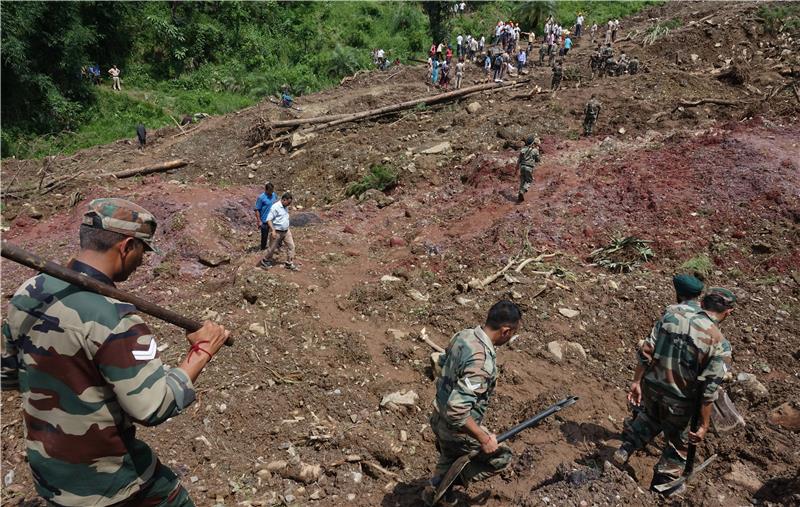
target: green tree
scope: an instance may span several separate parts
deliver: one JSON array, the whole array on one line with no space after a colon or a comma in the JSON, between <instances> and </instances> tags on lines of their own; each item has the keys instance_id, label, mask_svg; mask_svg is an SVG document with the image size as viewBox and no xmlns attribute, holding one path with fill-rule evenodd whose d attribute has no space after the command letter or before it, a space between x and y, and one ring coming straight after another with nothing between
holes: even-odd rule
<instances>
[{"instance_id":1,"label":"green tree","mask_svg":"<svg viewBox=\"0 0 800 507\"><path fill-rule=\"evenodd\" d=\"M549 15L553 15L556 11L556 2L553 0L539 0L535 1L520 2L514 9L514 16L523 26L540 28L544 23Z\"/></svg>"},{"instance_id":2,"label":"green tree","mask_svg":"<svg viewBox=\"0 0 800 507\"><path fill-rule=\"evenodd\" d=\"M453 2L441 1L423 1L422 4L424 10L428 17L429 23L429 33L433 41L437 43L443 41L448 40L449 36L449 22L452 11Z\"/></svg>"}]
</instances>

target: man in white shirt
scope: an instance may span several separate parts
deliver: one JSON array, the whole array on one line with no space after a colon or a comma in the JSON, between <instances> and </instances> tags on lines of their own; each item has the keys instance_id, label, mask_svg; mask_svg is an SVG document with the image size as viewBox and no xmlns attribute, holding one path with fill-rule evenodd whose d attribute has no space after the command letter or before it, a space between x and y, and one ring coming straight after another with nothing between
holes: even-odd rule
<instances>
[{"instance_id":1,"label":"man in white shirt","mask_svg":"<svg viewBox=\"0 0 800 507\"><path fill-rule=\"evenodd\" d=\"M580 38L582 35L582 31L584 20L584 16L580 13L579 13L576 20L576 30L575 34L576 38Z\"/></svg>"},{"instance_id":2,"label":"man in white shirt","mask_svg":"<svg viewBox=\"0 0 800 507\"><path fill-rule=\"evenodd\" d=\"M463 36L459 34L456 39L457 41L457 57L458 57L462 56L462 52Z\"/></svg>"},{"instance_id":3,"label":"man in white shirt","mask_svg":"<svg viewBox=\"0 0 800 507\"><path fill-rule=\"evenodd\" d=\"M270 230L271 244L263 259L259 262L262 268L269 268L274 265L273 256L276 251L285 243L287 248L287 260L285 264L285 268L295 271L299 270L293 262L295 247L290 229L290 220L288 209L292 201L292 197L291 193L287 192L282 195L280 202L276 203L271 207L267 217L266 223Z\"/></svg>"}]
</instances>

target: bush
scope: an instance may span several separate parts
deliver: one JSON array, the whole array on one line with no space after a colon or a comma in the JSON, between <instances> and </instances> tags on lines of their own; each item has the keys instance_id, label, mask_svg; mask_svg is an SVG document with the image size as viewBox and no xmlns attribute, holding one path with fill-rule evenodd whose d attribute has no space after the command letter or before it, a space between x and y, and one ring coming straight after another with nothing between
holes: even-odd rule
<instances>
[{"instance_id":1,"label":"bush","mask_svg":"<svg viewBox=\"0 0 800 507\"><path fill-rule=\"evenodd\" d=\"M704 278L708 276L713 268L713 264L710 258L705 254L701 254L686 261L680 266L680 270L700 275L700 278Z\"/></svg>"},{"instance_id":2,"label":"bush","mask_svg":"<svg viewBox=\"0 0 800 507\"><path fill-rule=\"evenodd\" d=\"M382 165L374 165L367 174L358 181L352 183L346 188L346 196L358 196L370 189L376 189L382 191L389 190L397 185L398 176L396 172L390 168Z\"/></svg>"}]
</instances>

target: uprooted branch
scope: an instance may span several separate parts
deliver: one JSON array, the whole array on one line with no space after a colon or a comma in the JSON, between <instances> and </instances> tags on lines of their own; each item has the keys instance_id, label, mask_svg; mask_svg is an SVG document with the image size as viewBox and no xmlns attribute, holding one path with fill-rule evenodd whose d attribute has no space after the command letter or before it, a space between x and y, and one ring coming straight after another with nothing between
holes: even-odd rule
<instances>
[{"instance_id":1,"label":"uprooted branch","mask_svg":"<svg viewBox=\"0 0 800 507\"><path fill-rule=\"evenodd\" d=\"M500 270L482 279L472 278L467 284L468 287L473 290L479 290L484 288L502 276L517 263L517 259L515 256ZM519 265L514 270L515 272L519 273L529 264L533 262L539 262L545 259L555 257L558 253L553 253L551 254L542 254L536 257L527 258L519 262Z\"/></svg>"}]
</instances>

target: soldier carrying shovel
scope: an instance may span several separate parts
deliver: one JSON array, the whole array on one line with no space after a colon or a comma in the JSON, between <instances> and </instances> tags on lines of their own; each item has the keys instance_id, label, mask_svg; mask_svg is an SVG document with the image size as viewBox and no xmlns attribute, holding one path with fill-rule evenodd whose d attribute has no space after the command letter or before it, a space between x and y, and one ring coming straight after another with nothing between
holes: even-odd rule
<instances>
[{"instance_id":1,"label":"soldier carrying shovel","mask_svg":"<svg viewBox=\"0 0 800 507\"><path fill-rule=\"evenodd\" d=\"M476 450L482 451L460 473L461 484L465 486L471 481L486 479L508 466L512 456L511 448L497 443L497 436L480 426L497 380L496 347L507 343L518 331L521 319L521 309L512 301L500 301L491 307L484 325L461 331L452 338L447 348L441 377L437 381L436 397L430 423L436 438L436 445L439 455L434 476L423 493L423 499L427 505L433 505L436 490L453 463L459 458ZM439 505L454 505L456 501L451 487L440 500Z\"/></svg>"},{"instance_id":2,"label":"soldier carrying shovel","mask_svg":"<svg viewBox=\"0 0 800 507\"><path fill-rule=\"evenodd\" d=\"M667 495L681 493L685 488L680 475L687 477L692 468L695 446L702 442L709 428L713 404L725 374L725 339L717 326L733 311L736 298L731 291L723 288L711 288L703 298L700 307L690 299L668 307L638 351L638 363L628 396L630 403L643 407L623 433L623 445L614 453L613 462L622 467L635 451L643 448L660 433L664 432L665 446L660 459L655 466L651 489ZM680 298L695 289L683 287L685 280L676 277L675 286ZM676 484L673 488L663 489L667 484Z\"/></svg>"}]
</instances>

